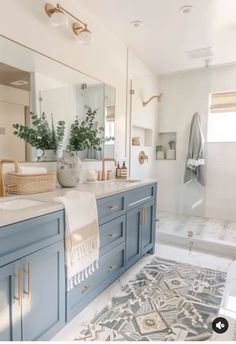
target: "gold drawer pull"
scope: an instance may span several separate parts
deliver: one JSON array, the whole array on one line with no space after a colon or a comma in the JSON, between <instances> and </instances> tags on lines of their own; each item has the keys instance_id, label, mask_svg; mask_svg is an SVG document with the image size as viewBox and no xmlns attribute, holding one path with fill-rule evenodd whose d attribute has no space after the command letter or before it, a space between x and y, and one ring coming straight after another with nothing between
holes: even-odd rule
<instances>
[{"instance_id":1,"label":"gold drawer pull","mask_svg":"<svg viewBox=\"0 0 236 344\"><path fill-rule=\"evenodd\" d=\"M119 235L116 233L110 233L109 235L110 239L113 239L117 237Z\"/></svg>"},{"instance_id":2,"label":"gold drawer pull","mask_svg":"<svg viewBox=\"0 0 236 344\"><path fill-rule=\"evenodd\" d=\"M28 294L28 299L32 298L31 297L31 264L32 263L28 262L28 268L27 272L25 269L24 271L27 275L28 273L28 282L27 287L28 291L26 292L25 290L24 292L27 296Z\"/></svg>"},{"instance_id":3,"label":"gold drawer pull","mask_svg":"<svg viewBox=\"0 0 236 344\"><path fill-rule=\"evenodd\" d=\"M107 207L112 211L118 209L118 206L116 205L111 205Z\"/></svg>"},{"instance_id":4,"label":"gold drawer pull","mask_svg":"<svg viewBox=\"0 0 236 344\"><path fill-rule=\"evenodd\" d=\"M144 224L146 224L146 219L147 221L146 217L147 219L147 210L148 209L144 208Z\"/></svg>"},{"instance_id":5,"label":"gold drawer pull","mask_svg":"<svg viewBox=\"0 0 236 344\"><path fill-rule=\"evenodd\" d=\"M141 211L141 220L140 218L141 225L145 225L146 223L146 208L142 208Z\"/></svg>"},{"instance_id":6,"label":"gold drawer pull","mask_svg":"<svg viewBox=\"0 0 236 344\"><path fill-rule=\"evenodd\" d=\"M88 284L87 283L84 287L84 288L82 292L83 293L87 290L91 288L92 287Z\"/></svg>"},{"instance_id":7,"label":"gold drawer pull","mask_svg":"<svg viewBox=\"0 0 236 344\"><path fill-rule=\"evenodd\" d=\"M22 272L20 267L17 268L17 272L18 288L18 297L14 297L14 299L18 301L18 305L21 306L22 304Z\"/></svg>"},{"instance_id":8,"label":"gold drawer pull","mask_svg":"<svg viewBox=\"0 0 236 344\"><path fill-rule=\"evenodd\" d=\"M109 272L110 272L114 271L117 267L117 265L112 265L110 266L109 267Z\"/></svg>"}]
</instances>

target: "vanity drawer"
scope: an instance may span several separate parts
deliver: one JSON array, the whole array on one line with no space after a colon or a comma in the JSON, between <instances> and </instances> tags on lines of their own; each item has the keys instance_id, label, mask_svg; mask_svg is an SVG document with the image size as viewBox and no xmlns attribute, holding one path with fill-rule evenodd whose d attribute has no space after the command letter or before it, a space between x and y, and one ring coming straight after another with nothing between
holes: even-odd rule
<instances>
[{"instance_id":1,"label":"vanity drawer","mask_svg":"<svg viewBox=\"0 0 236 344\"><path fill-rule=\"evenodd\" d=\"M63 240L64 234L64 215L63 211L59 211L20 222L13 224L0 228L0 266L8 263L18 259L42 248L52 244L58 241Z\"/></svg>"},{"instance_id":2,"label":"vanity drawer","mask_svg":"<svg viewBox=\"0 0 236 344\"><path fill-rule=\"evenodd\" d=\"M99 268L93 275L88 278L83 282L68 292L67 293L67 321L69 321L75 316L93 300L97 296L108 286L124 272L125 268L125 247L124 242L106 254L100 258L99 263Z\"/></svg>"},{"instance_id":3,"label":"vanity drawer","mask_svg":"<svg viewBox=\"0 0 236 344\"><path fill-rule=\"evenodd\" d=\"M154 199L156 191L156 184L152 184L132 190L128 192L127 193L127 206L128 210L129 210L145 203L153 199Z\"/></svg>"},{"instance_id":4,"label":"vanity drawer","mask_svg":"<svg viewBox=\"0 0 236 344\"><path fill-rule=\"evenodd\" d=\"M124 255L125 251L125 245L126 244L122 243L111 251L110 251L99 260L99 268L100 282L105 281L103 280L110 279L115 274L122 269L123 271L124 267L125 259Z\"/></svg>"},{"instance_id":5,"label":"vanity drawer","mask_svg":"<svg viewBox=\"0 0 236 344\"><path fill-rule=\"evenodd\" d=\"M100 226L99 231L100 229L100 256L102 256L109 251L120 244L120 243L124 242L125 238L125 234L126 226L125 216L122 216L115 219Z\"/></svg>"},{"instance_id":6,"label":"vanity drawer","mask_svg":"<svg viewBox=\"0 0 236 344\"><path fill-rule=\"evenodd\" d=\"M99 224L100 224L104 223L124 214L125 212L125 195L123 194L120 194L116 195L100 199L97 202L98 212Z\"/></svg>"}]
</instances>

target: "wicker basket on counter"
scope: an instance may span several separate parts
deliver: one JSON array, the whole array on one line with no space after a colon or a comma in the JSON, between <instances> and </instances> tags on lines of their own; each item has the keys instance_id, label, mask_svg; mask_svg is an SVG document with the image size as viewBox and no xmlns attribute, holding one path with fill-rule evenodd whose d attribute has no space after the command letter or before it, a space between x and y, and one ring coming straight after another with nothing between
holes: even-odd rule
<instances>
[{"instance_id":1,"label":"wicker basket on counter","mask_svg":"<svg viewBox=\"0 0 236 344\"><path fill-rule=\"evenodd\" d=\"M15 194L32 194L45 192L49 192L54 190L56 186L56 173L52 172L36 174L22 174L14 172L10 172L6 174L6 181L7 189L8 193Z\"/></svg>"}]
</instances>

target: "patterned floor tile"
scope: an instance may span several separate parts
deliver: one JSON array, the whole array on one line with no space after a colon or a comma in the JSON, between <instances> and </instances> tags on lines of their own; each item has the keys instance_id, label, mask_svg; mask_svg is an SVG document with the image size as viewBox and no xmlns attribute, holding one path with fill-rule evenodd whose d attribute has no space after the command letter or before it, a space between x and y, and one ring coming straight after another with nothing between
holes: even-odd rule
<instances>
[{"instance_id":1,"label":"patterned floor tile","mask_svg":"<svg viewBox=\"0 0 236 344\"><path fill-rule=\"evenodd\" d=\"M113 297L110 304L105 307L89 322L81 327L78 336L73 340L80 341L91 341L95 340L112 341L154 341L185 340L208 340L212 335L212 321L218 314L223 295L226 279L226 273L223 272L155 257L155 258L136 274L136 277L128 282L120 291L119 295Z\"/></svg>"}]
</instances>

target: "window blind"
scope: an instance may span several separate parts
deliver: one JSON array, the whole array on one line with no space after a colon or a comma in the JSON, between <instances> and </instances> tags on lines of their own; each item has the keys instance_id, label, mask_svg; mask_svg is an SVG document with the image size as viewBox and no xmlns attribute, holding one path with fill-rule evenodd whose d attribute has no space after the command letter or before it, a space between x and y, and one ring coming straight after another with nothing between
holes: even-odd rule
<instances>
[{"instance_id":1,"label":"window blind","mask_svg":"<svg viewBox=\"0 0 236 344\"><path fill-rule=\"evenodd\" d=\"M211 113L232 112L236 112L236 92L226 92L222 93L218 93L212 94L211 99L211 105L210 107Z\"/></svg>"}]
</instances>

